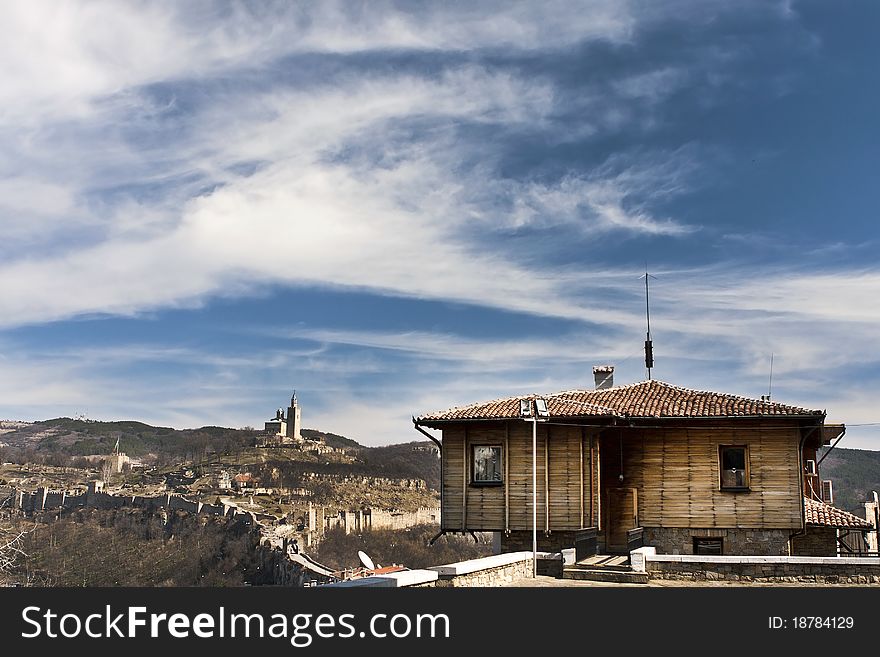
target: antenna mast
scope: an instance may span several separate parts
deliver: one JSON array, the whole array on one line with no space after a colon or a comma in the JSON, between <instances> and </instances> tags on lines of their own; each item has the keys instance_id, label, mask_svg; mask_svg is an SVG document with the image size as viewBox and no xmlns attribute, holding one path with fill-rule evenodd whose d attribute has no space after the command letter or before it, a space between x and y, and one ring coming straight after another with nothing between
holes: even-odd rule
<instances>
[{"instance_id":1,"label":"antenna mast","mask_svg":"<svg viewBox=\"0 0 880 657\"><path fill-rule=\"evenodd\" d=\"M772 393L772 383L773 367L774 355L772 352L771 355L769 380L767 400L770 401Z\"/></svg>"},{"instance_id":2,"label":"antenna mast","mask_svg":"<svg viewBox=\"0 0 880 657\"><path fill-rule=\"evenodd\" d=\"M646 263L646 271L644 275L645 283L646 309L646 317L647 331L645 343L645 363L647 370L647 378L651 381L651 370L654 366L653 357L653 348L650 330L650 316L649 293L649 278L656 278L648 273Z\"/></svg>"}]
</instances>

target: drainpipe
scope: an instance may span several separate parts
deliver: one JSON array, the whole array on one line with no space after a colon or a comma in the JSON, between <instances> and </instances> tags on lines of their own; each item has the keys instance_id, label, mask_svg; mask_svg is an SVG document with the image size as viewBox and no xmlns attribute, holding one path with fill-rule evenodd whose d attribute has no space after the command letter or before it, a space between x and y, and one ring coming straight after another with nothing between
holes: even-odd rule
<instances>
[{"instance_id":1,"label":"drainpipe","mask_svg":"<svg viewBox=\"0 0 880 657\"><path fill-rule=\"evenodd\" d=\"M412 419L415 429L424 435L438 446L438 448L442 450L442 446L440 441L433 436L426 432L419 424L414 416Z\"/></svg>"},{"instance_id":2,"label":"drainpipe","mask_svg":"<svg viewBox=\"0 0 880 657\"><path fill-rule=\"evenodd\" d=\"M802 528L798 531L790 534L789 539L790 551L793 546L792 540L796 537L805 535L807 530L806 521L806 513L804 503L804 475L803 448L808 437L822 426L824 425L824 415L822 424L817 424L804 434L799 442L798 455L799 475L798 479L799 483Z\"/></svg>"},{"instance_id":3,"label":"drainpipe","mask_svg":"<svg viewBox=\"0 0 880 657\"><path fill-rule=\"evenodd\" d=\"M430 541L431 546L441 535L445 534L445 530L443 528L443 515L444 511L443 500L443 489L444 487L443 472L442 445L440 441L423 429L419 424L415 417L413 416L412 420L415 429L425 436L437 445L438 447L441 459L440 478L440 511L441 511L440 526L441 532Z\"/></svg>"}]
</instances>

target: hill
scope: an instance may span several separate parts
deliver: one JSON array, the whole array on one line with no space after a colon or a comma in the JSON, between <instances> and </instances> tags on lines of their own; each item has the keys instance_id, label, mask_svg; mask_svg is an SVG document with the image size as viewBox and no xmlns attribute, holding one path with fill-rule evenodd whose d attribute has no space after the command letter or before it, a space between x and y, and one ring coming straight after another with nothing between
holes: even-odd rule
<instances>
[{"instance_id":1,"label":"hill","mask_svg":"<svg viewBox=\"0 0 880 657\"><path fill-rule=\"evenodd\" d=\"M155 427L138 421L122 421L108 422L63 418L56 418L28 424L3 433L2 440L9 455L19 461L38 462L56 465L67 465L68 457L111 454L118 439L121 451L135 458L152 455L160 465L184 461L194 461L211 453L228 454L252 444L257 432L253 431L210 426L194 429L178 430L166 427Z\"/></svg>"},{"instance_id":2,"label":"hill","mask_svg":"<svg viewBox=\"0 0 880 657\"><path fill-rule=\"evenodd\" d=\"M263 449L252 447L260 431L210 426L183 430L153 426L137 421L105 422L65 418L54 419L12 426L1 434L0 461L65 468L71 466L79 468L94 467L94 457L111 454L118 439L121 451L151 467L153 473L165 473L169 468L190 467L196 476L215 476L223 467L242 472L249 471L265 482L284 481L289 486L306 486L315 490L316 500L329 503L364 497L357 490L343 491L340 486L326 483L320 487L307 477L311 474L348 479L365 477L407 480L424 480L428 489L438 491L440 470L434 444L426 441L375 447L367 447L347 437L314 429L302 429L303 437L323 440L328 446L347 450L345 454L320 455L296 449ZM401 491L385 491L391 493L385 503L396 501L407 506L428 504L433 495L429 491L408 493L401 500ZM134 474L128 478L134 483L142 476ZM372 490L372 498L380 497L380 491Z\"/></svg>"},{"instance_id":3,"label":"hill","mask_svg":"<svg viewBox=\"0 0 880 657\"><path fill-rule=\"evenodd\" d=\"M353 440L343 436L332 433L323 432L313 429L302 429L300 434L304 437L314 439L322 438L327 445L337 448L343 448L360 449L364 446Z\"/></svg>"},{"instance_id":4,"label":"hill","mask_svg":"<svg viewBox=\"0 0 880 657\"><path fill-rule=\"evenodd\" d=\"M854 449L834 448L821 464L820 471L822 479L832 479L833 485L835 506L864 518L864 502L870 499L873 491L880 493L880 451Z\"/></svg>"}]
</instances>

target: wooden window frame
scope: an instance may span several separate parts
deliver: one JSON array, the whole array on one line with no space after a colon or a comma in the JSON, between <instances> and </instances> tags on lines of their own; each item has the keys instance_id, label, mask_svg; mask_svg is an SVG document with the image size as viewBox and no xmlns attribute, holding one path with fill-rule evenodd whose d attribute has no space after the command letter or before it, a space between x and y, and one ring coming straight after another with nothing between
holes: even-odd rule
<instances>
[{"instance_id":1,"label":"wooden window frame","mask_svg":"<svg viewBox=\"0 0 880 657\"><path fill-rule=\"evenodd\" d=\"M692 537L692 550L694 555L714 556L723 555L724 553L724 540L720 537ZM720 552L716 553L712 552L698 552L698 545L702 543L711 543L720 543Z\"/></svg>"},{"instance_id":2,"label":"wooden window frame","mask_svg":"<svg viewBox=\"0 0 880 657\"><path fill-rule=\"evenodd\" d=\"M750 457L748 444L719 444L718 447L719 490L723 492L747 492L751 490L750 485ZM728 449L742 449L744 452L744 462L745 466L744 471L744 485L735 487L733 486L725 486L723 480L723 452Z\"/></svg>"},{"instance_id":3,"label":"wooden window frame","mask_svg":"<svg viewBox=\"0 0 880 657\"><path fill-rule=\"evenodd\" d=\"M504 486L504 452L503 445L497 444L475 443L470 445L470 485L478 487L483 487ZM476 465L475 450L478 448L482 448L497 449L499 454L499 471L502 479L494 480L476 480Z\"/></svg>"}]
</instances>

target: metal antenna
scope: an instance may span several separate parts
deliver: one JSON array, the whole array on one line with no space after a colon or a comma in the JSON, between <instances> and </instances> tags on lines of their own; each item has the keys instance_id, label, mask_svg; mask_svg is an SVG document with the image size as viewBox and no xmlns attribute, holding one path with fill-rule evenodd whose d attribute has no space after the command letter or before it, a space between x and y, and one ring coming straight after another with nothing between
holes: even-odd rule
<instances>
[{"instance_id":1,"label":"metal antenna","mask_svg":"<svg viewBox=\"0 0 880 657\"><path fill-rule=\"evenodd\" d=\"M772 352L771 354L770 367L769 382L767 400L770 401L772 393L772 383L774 354Z\"/></svg>"},{"instance_id":2,"label":"metal antenna","mask_svg":"<svg viewBox=\"0 0 880 657\"><path fill-rule=\"evenodd\" d=\"M651 381L651 370L653 367L653 347L651 338L650 325L649 285L649 278L656 278L648 273L646 262L646 271L643 277L639 277L645 279L646 311L646 317L647 331L645 345L645 362L647 370L647 378Z\"/></svg>"}]
</instances>

